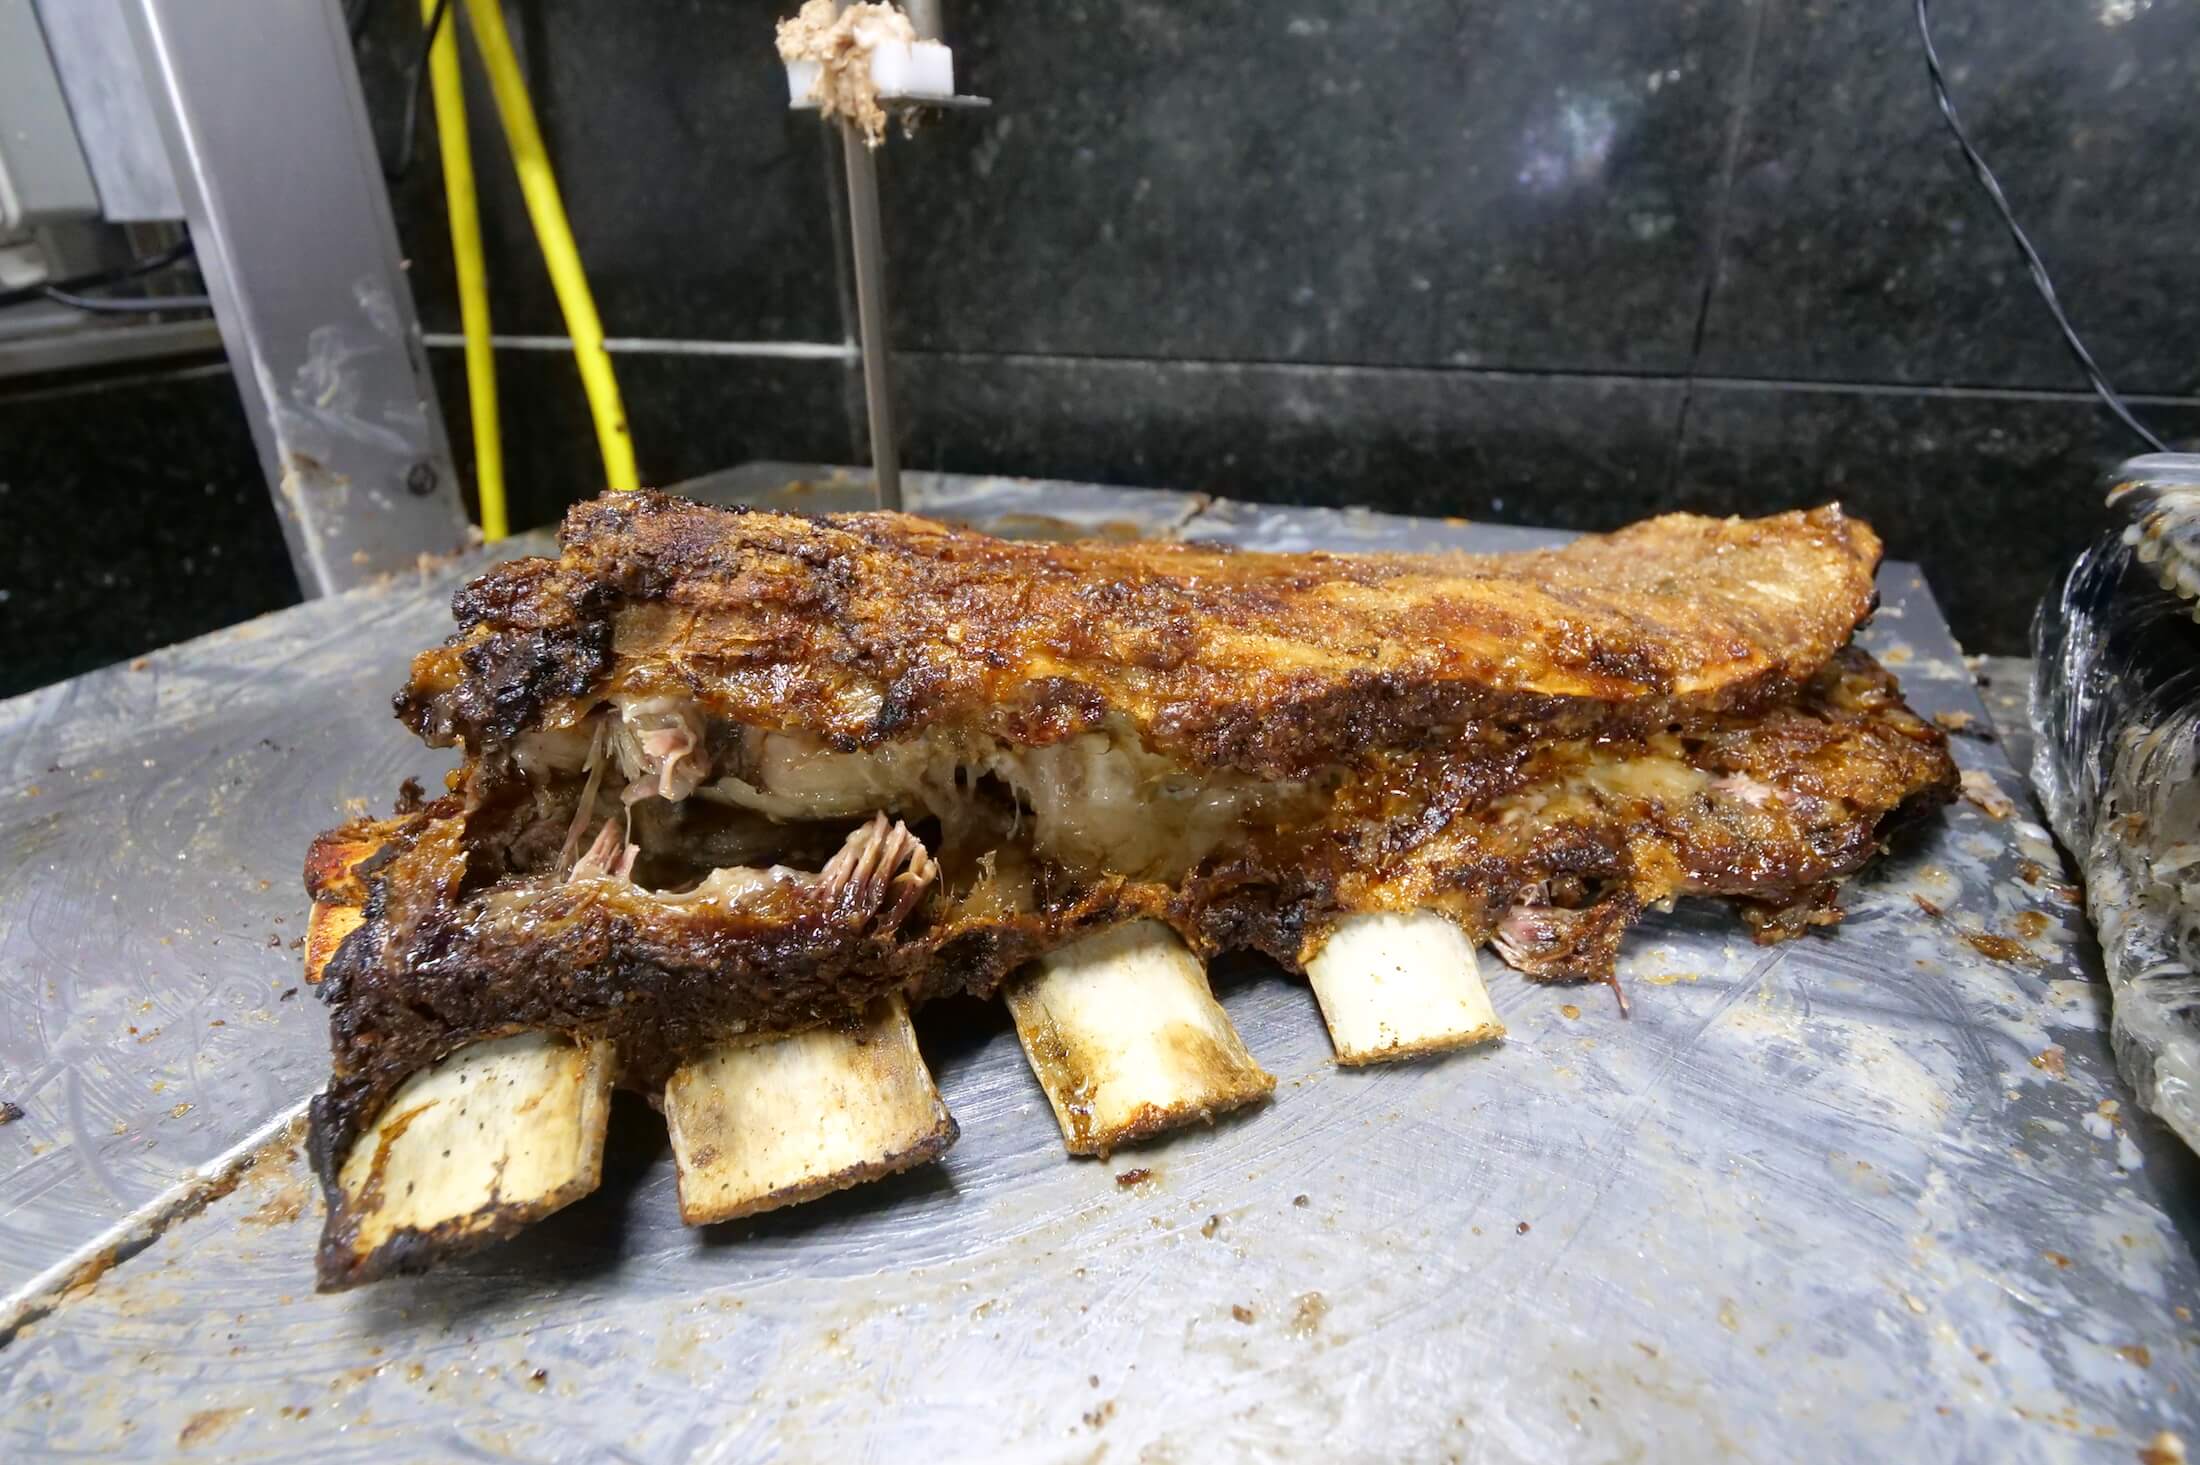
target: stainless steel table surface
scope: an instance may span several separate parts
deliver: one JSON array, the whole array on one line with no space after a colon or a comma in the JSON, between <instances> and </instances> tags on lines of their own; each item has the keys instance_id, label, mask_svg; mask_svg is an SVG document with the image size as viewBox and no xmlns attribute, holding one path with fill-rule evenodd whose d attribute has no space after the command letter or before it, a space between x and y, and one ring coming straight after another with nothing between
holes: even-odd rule
<instances>
[{"instance_id":1,"label":"stainless steel table surface","mask_svg":"<svg viewBox=\"0 0 2200 1465\"><path fill-rule=\"evenodd\" d=\"M1758 949L1726 912L1686 905L1639 928L1622 962L1632 1018L1601 988L1533 987L1490 961L1486 975L1511 1036L1493 1048L1403 1067L1338 1071L1307 988L1258 963L1218 968L1221 1001L1280 1085L1269 1106L1102 1161L1069 1161L1003 1015L970 1003L920 1013L920 1035L963 1137L943 1163L801 1208L718 1228L681 1227L661 1122L622 1097L602 1191L515 1240L420 1278L318 1297L310 1273L320 1210L289 1126L326 1069L324 1013L299 983L300 857L312 833L446 766L386 715L410 654L448 631L447 596L477 555L0 703L0 1098L21 1107L0 1152L0 1460L58 1457L1055 1460L1852 1458L2134 1460L2161 1429L2200 1441L2191 1156L2122 1102L2106 1045L2099 970L2056 853L2029 815L1958 804L1853 886L1836 931ZM1062 485L908 475L911 507L1016 532L1165 533L1272 548L1491 548L1550 541L1531 531ZM1965 769L2021 799L1968 672L1915 568L1892 564L1866 636L1923 712L1973 718L1954 743ZM860 502L860 482L790 492L768 465L699 486L707 493L823 508Z\"/></svg>"}]
</instances>

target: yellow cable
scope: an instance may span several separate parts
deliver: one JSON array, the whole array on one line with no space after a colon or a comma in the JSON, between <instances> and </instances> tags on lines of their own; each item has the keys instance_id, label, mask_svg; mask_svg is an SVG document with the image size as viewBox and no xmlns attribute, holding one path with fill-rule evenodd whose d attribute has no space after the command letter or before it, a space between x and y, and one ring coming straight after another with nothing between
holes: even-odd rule
<instances>
[{"instance_id":1,"label":"yellow cable","mask_svg":"<svg viewBox=\"0 0 2200 1465\"><path fill-rule=\"evenodd\" d=\"M629 490L639 487L631 438L601 326L526 88L507 34L499 0L464 0L468 21L483 60L535 233L563 312L594 421L610 489Z\"/></svg>"},{"instance_id":2,"label":"yellow cable","mask_svg":"<svg viewBox=\"0 0 2200 1465\"><path fill-rule=\"evenodd\" d=\"M484 538L493 542L509 534L489 306L477 201L455 27L447 17L430 50L430 73L462 323L475 461L475 474ZM435 24L445 0L420 0L424 24Z\"/></svg>"}]
</instances>

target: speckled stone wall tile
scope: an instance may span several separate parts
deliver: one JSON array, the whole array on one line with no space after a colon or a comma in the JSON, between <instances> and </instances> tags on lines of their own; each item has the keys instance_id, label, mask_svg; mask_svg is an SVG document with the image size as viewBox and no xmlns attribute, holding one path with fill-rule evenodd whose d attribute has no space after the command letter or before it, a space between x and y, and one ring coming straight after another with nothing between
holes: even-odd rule
<instances>
[{"instance_id":1,"label":"speckled stone wall tile","mask_svg":"<svg viewBox=\"0 0 2200 1465\"><path fill-rule=\"evenodd\" d=\"M911 143L889 146L882 169L891 237L896 344L911 348L1297 361L1672 371L1685 367L1700 303L1724 152L1752 12L1737 0L1668 0L1649 8L1564 0L1535 5L1462 5L1450 0L1276 5L1247 0L1202 5L1070 3L948 7L948 32L965 85L994 98L992 111L951 116Z\"/></svg>"},{"instance_id":2,"label":"speckled stone wall tile","mask_svg":"<svg viewBox=\"0 0 2200 1465\"><path fill-rule=\"evenodd\" d=\"M0 396L0 696L11 695L295 603L300 595L235 386L227 369L218 365L153 377Z\"/></svg>"},{"instance_id":3,"label":"speckled stone wall tile","mask_svg":"<svg viewBox=\"0 0 2200 1465\"><path fill-rule=\"evenodd\" d=\"M918 355L902 356L906 463L948 471L999 472L1210 492L1270 502L1363 505L1396 513L1463 516L1583 528L1614 526L1657 508L1667 475L1681 393L1678 382L1615 378L1555 378L1482 373L1029 358L1009 359Z\"/></svg>"},{"instance_id":4,"label":"speckled stone wall tile","mask_svg":"<svg viewBox=\"0 0 2200 1465\"><path fill-rule=\"evenodd\" d=\"M1701 367L1708 373L1756 377L2063 387L2083 384L1999 219L1967 172L1928 89L1911 4L1824 0L1759 0L1767 7ZM1962 117L2052 270L2069 312L2104 367L2125 391L2189 393L2199 388L2200 192L2189 185L2189 162L2200 150L2200 0L1944 0L1932 7L1934 34Z\"/></svg>"}]
</instances>

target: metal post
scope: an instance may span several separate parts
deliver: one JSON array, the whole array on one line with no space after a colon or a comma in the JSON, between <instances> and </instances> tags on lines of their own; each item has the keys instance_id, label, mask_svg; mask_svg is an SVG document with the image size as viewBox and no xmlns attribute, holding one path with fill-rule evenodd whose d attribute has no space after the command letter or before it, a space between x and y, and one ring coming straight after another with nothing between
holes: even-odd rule
<instances>
[{"instance_id":1,"label":"metal post","mask_svg":"<svg viewBox=\"0 0 2200 1465\"><path fill-rule=\"evenodd\" d=\"M846 176L861 355L864 367L871 453L880 508L899 511L903 504L892 398L891 367L886 336L885 280L875 159L858 126L844 117L840 124Z\"/></svg>"},{"instance_id":2,"label":"metal post","mask_svg":"<svg viewBox=\"0 0 2200 1465\"><path fill-rule=\"evenodd\" d=\"M168 150L196 252L302 587L310 595L334 593L457 547L466 533L463 507L338 0L132 0L131 31Z\"/></svg>"},{"instance_id":3,"label":"metal post","mask_svg":"<svg viewBox=\"0 0 2200 1465\"><path fill-rule=\"evenodd\" d=\"M936 41L943 40L940 0L904 0L903 9L919 39Z\"/></svg>"}]
</instances>

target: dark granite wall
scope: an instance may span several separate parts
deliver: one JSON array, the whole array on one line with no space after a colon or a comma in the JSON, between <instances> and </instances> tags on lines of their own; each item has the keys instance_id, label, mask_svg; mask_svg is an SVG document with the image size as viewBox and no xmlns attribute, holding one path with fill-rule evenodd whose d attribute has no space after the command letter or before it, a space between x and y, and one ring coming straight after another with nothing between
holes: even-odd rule
<instances>
[{"instance_id":1,"label":"dark granite wall","mask_svg":"<svg viewBox=\"0 0 2200 1465\"><path fill-rule=\"evenodd\" d=\"M995 101L891 144L882 162L907 462L1593 528L1671 506L1754 512L1839 495L1876 521L1897 555L1922 559L1960 634L1975 650L2019 650L2030 606L2101 518L2096 475L2134 446L2083 391L2001 230L1939 126L1903 1L1657 0L1644 5L1113 0L947 1L963 82ZM851 460L862 453L860 394L842 362L735 355L741 342L840 342L846 329L836 159L814 118L787 114L762 0L511 0L511 16L609 332L654 343L619 360L644 476L662 483L757 456ZM2165 437L2200 435L2200 194L2180 181L2200 137L2200 0L1940 0L1934 15L1960 103L2104 364ZM210 407L195 428L148 404L115 420L168 422L156 444L42 425L21 448L13 424L79 410L75 397L0 395L0 481L37 471L112 482L130 456L201 481L252 481L242 428ZM499 353L518 523L542 522L597 485L595 450L569 357L517 348ZM473 120L500 333L561 331L484 91L475 84ZM395 201L426 328L457 330L435 149L427 135ZM392 150L416 11L383 0L360 52L371 100ZM437 350L446 416L467 453L456 350ZM140 634L163 640L245 606L208 602L199 620L151 621ZM10 658L0 692L65 667ZM17 619L0 603L0 652L17 642Z\"/></svg>"},{"instance_id":2,"label":"dark granite wall","mask_svg":"<svg viewBox=\"0 0 2200 1465\"><path fill-rule=\"evenodd\" d=\"M28 690L296 602L299 592L228 368L217 363L87 385L18 390L0 396L0 696Z\"/></svg>"},{"instance_id":3,"label":"dark granite wall","mask_svg":"<svg viewBox=\"0 0 2200 1465\"><path fill-rule=\"evenodd\" d=\"M1597 528L1670 506L1757 511L1838 495L1874 518L1897 554L1922 559L1968 645L2019 650L2032 603L2101 519L2095 477L2134 446L2084 392L2006 239L1940 128L1905 5L1727 0L1487 5L1053 0L1043 5L948 1L947 26L964 82L995 107L941 118L882 159L906 462L919 466L1074 477ZM786 115L765 34L772 5L522 1L514 12L611 331L685 341L837 340L842 331L834 160L810 117ZM1937 35L1965 110L2106 367L2165 436L2200 433L2200 194L2161 182L2200 141L2200 0L1940 0ZM668 480L741 454L847 459L861 453L860 401L837 364L664 356L623 362L645 472ZM523 505L537 519L594 485L587 422L564 360L516 363L546 408ZM557 318L493 135L483 138L500 331L556 332ZM433 160L399 194L430 329L456 330ZM394 24L371 40L365 62L385 94L399 55Z\"/></svg>"}]
</instances>

